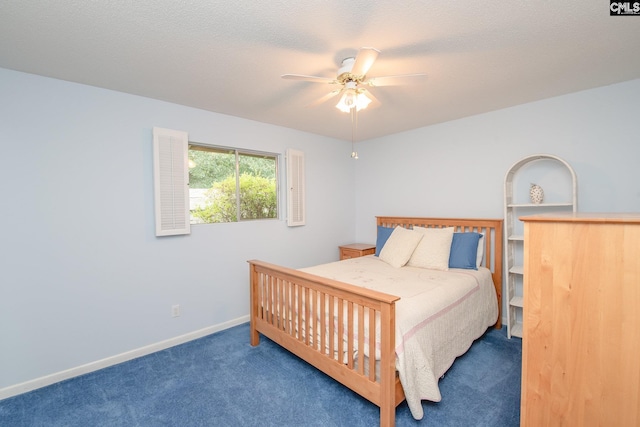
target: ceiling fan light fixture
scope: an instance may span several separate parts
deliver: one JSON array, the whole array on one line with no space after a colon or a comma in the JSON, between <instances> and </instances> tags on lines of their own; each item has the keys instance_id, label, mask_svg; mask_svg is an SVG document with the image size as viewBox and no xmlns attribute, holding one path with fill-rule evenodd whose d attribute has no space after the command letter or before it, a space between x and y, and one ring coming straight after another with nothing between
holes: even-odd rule
<instances>
[{"instance_id":1,"label":"ceiling fan light fixture","mask_svg":"<svg viewBox=\"0 0 640 427\"><path fill-rule=\"evenodd\" d=\"M357 111L367 108L367 107L371 102L371 98L367 97L365 93L359 93L356 98L356 107Z\"/></svg>"},{"instance_id":2,"label":"ceiling fan light fixture","mask_svg":"<svg viewBox=\"0 0 640 427\"><path fill-rule=\"evenodd\" d=\"M339 110L346 113L350 112L351 108L353 108L356 100L356 94L351 90L347 90L342 96L336 106Z\"/></svg>"},{"instance_id":3,"label":"ceiling fan light fixture","mask_svg":"<svg viewBox=\"0 0 640 427\"><path fill-rule=\"evenodd\" d=\"M342 96L340 100L336 105L336 108L343 112L348 113L350 112L352 108L356 108L356 111L360 111L361 109L365 109L371 102L370 98L366 96L366 94L361 92L359 93L354 89L348 89Z\"/></svg>"}]
</instances>

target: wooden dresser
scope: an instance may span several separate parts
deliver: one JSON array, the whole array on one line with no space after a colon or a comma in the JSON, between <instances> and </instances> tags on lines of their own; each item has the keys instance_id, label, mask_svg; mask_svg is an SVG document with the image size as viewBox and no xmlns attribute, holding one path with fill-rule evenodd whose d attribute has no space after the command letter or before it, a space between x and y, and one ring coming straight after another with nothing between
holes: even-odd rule
<instances>
[{"instance_id":1,"label":"wooden dresser","mask_svg":"<svg viewBox=\"0 0 640 427\"><path fill-rule=\"evenodd\" d=\"M640 214L568 214L521 217L524 222L524 316L522 370L521 426L535 427L544 426L640 426Z\"/></svg>"}]
</instances>

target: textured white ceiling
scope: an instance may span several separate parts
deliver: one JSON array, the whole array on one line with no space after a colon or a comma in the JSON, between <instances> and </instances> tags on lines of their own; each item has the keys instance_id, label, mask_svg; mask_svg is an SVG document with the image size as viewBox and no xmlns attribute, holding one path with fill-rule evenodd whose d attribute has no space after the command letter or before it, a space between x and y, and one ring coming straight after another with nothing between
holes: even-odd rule
<instances>
[{"instance_id":1,"label":"textured white ceiling","mask_svg":"<svg viewBox=\"0 0 640 427\"><path fill-rule=\"evenodd\" d=\"M331 90L328 85L280 79L281 74L290 73L334 77L342 59L354 55L361 46L375 47L381 52L368 77L423 72L428 75L421 84L375 88L371 90L381 103L359 113L356 140L363 140L559 95L633 79L640 78L640 16L610 17L608 2L600 0L568 0L416 1L330 0L316 1L282 0L259 1L201 0L120 0L98 1L74 0L3 0L0 4L0 67L101 87L343 139L351 140L350 116L335 109L335 100L312 107L307 106Z\"/></svg>"}]
</instances>

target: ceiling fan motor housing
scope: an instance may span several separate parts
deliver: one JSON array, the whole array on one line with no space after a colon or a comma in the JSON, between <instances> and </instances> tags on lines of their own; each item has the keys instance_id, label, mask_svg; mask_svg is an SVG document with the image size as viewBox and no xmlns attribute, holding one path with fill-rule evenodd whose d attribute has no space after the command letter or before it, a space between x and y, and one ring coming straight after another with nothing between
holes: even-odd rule
<instances>
[{"instance_id":1,"label":"ceiling fan motor housing","mask_svg":"<svg viewBox=\"0 0 640 427\"><path fill-rule=\"evenodd\" d=\"M338 70L338 76L339 76L345 73L350 73L352 69L355 62L355 57L348 57L344 59L343 58L341 65L341 66Z\"/></svg>"},{"instance_id":2,"label":"ceiling fan motor housing","mask_svg":"<svg viewBox=\"0 0 640 427\"><path fill-rule=\"evenodd\" d=\"M351 73L353 66L355 62L355 57L349 57L342 60L341 66L338 70L337 77L337 81L342 84L346 84L350 82L357 82L357 76L353 76Z\"/></svg>"}]
</instances>

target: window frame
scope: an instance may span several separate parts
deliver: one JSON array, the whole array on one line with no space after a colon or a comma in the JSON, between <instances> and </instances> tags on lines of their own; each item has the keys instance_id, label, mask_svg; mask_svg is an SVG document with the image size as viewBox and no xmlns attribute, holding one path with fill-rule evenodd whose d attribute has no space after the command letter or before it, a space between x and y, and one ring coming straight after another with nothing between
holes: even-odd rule
<instances>
[{"instance_id":1,"label":"window frame","mask_svg":"<svg viewBox=\"0 0 640 427\"><path fill-rule=\"evenodd\" d=\"M281 186L280 168L281 154L272 152L226 146L215 145L193 141L188 141L187 154L187 158L192 146L200 147L204 149L200 151L222 152L233 152L235 156L235 165L234 169L236 190L236 221L204 223L199 223L191 222L191 213L189 216L191 226L218 224L225 224L258 221L280 220L282 215ZM276 197L276 216L272 218L241 219L240 188L240 158L244 155L254 157L273 158L275 165ZM191 189L189 181L188 186L189 192Z\"/></svg>"}]
</instances>

